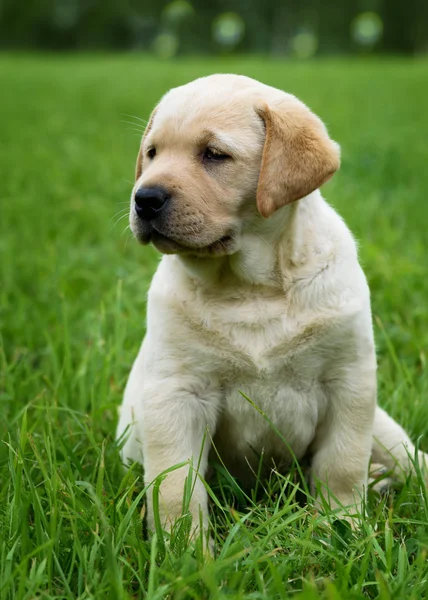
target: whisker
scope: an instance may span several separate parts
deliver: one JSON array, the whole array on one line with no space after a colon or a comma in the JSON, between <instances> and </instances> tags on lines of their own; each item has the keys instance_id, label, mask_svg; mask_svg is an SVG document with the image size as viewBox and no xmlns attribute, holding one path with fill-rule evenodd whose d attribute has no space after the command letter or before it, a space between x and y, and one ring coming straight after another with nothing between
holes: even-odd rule
<instances>
[{"instance_id":1,"label":"whisker","mask_svg":"<svg viewBox=\"0 0 428 600\"><path fill-rule=\"evenodd\" d=\"M127 130L129 133L133 133L133 136L137 136L140 140L144 134L144 133L145 132L136 130L129 129Z\"/></svg>"},{"instance_id":2,"label":"whisker","mask_svg":"<svg viewBox=\"0 0 428 600\"><path fill-rule=\"evenodd\" d=\"M197 236L199 232L198 231L195 226L190 225L190 228L193 234Z\"/></svg>"},{"instance_id":3,"label":"whisker","mask_svg":"<svg viewBox=\"0 0 428 600\"><path fill-rule=\"evenodd\" d=\"M130 125L135 128L136 128L137 131L145 132L145 127L142 125L140 125L137 123L132 122L124 120L121 120L121 123Z\"/></svg>"},{"instance_id":4,"label":"whisker","mask_svg":"<svg viewBox=\"0 0 428 600\"><path fill-rule=\"evenodd\" d=\"M129 211L128 207L126 207L121 209L112 216L109 220L109 222L110 222L121 214Z\"/></svg>"},{"instance_id":5,"label":"whisker","mask_svg":"<svg viewBox=\"0 0 428 600\"><path fill-rule=\"evenodd\" d=\"M127 217L129 217L129 212L127 212L127 213L119 217L116 221L112 226L110 230L110 233L113 230L120 221Z\"/></svg>"},{"instance_id":6,"label":"whisker","mask_svg":"<svg viewBox=\"0 0 428 600\"><path fill-rule=\"evenodd\" d=\"M128 244L130 240L133 237L132 232L128 237L126 241L125 242L124 251L126 251L127 244ZM126 231L126 230L127 229L123 230Z\"/></svg>"},{"instance_id":7,"label":"whisker","mask_svg":"<svg viewBox=\"0 0 428 600\"><path fill-rule=\"evenodd\" d=\"M123 236L128 230L130 231L130 225L128 222L128 224L122 231L120 235L121 236ZM130 232L130 234L132 237L132 232Z\"/></svg>"},{"instance_id":8,"label":"whisker","mask_svg":"<svg viewBox=\"0 0 428 600\"><path fill-rule=\"evenodd\" d=\"M138 116L125 113L121 113L121 116L127 117L132 119L136 119L141 122L146 126L148 122L148 121L139 117Z\"/></svg>"},{"instance_id":9,"label":"whisker","mask_svg":"<svg viewBox=\"0 0 428 600\"><path fill-rule=\"evenodd\" d=\"M132 133L138 135L140 138L144 135L144 131L142 129L141 131L136 129L134 129L127 127L126 130L127 133Z\"/></svg>"}]
</instances>

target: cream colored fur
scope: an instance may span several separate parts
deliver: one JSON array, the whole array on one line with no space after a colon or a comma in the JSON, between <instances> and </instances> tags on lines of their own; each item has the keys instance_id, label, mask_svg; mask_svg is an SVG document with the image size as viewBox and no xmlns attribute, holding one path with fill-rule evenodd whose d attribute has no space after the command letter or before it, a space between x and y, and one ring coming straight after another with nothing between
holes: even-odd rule
<instances>
[{"instance_id":1,"label":"cream colored fur","mask_svg":"<svg viewBox=\"0 0 428 600\"><path fill-rule=\"evenodd\" d=\"M319 481L333 508L355 506L365 497L369 459L407 475L415 449L404 432L376 403L376 364L369 291L352 235L340 217L324 200L317 188L339 167L339 152L320 120L293 96L241 76L215 75L172 90L161 100L146 132L138 159L136 189L141 186L162 185L172 192L172 208L151 241L164 253L148 294L147 333L131 372L121 408L117 436L127 438L122 451L123 461L143 462L147 484L175 464L191 459L202 477L206 475L211 439L231 473L250 483L263 451L265 465L285 469L293 462L289 449L299 459L311 455L313 481ZM161 487L161 516L166 527L181 513L183 490L188 468L181 468L168 475ZM207 493L197 474L190 508L197 524L200 509L207 524ZM202 157L207 146L231 155L231 160L207 165ZM288 444L284 443L240 392L245 394L264 411ZM131 226L137 238L142 239L141 227L131 198ZM153 528L152 493L148 493L149 528ZM151 160L146 153L155 146L157 156Z\"/></svg>"}]
</instances>

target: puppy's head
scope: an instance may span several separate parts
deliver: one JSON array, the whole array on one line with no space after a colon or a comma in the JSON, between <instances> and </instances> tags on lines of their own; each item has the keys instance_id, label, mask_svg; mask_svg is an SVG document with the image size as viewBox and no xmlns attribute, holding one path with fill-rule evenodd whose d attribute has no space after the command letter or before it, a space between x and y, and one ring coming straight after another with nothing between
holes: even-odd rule
<instances>
[{"instance_id":1,"label":"puppy's head","mask_svg":"<svg viewBox=\"0 0 428 600\"><path fill-rule=\"evenodd\" d=\"M242 76L226 75L213 75L172 90L163 98L152 114L141 144L136 167L136 180L131 200L131 229L142 243L152 242L161 252L206 255L230 254L238 250L240 236L246 225L261 217L268 218L278 209L307 195L327 181L339 167L339 148L329 137L323 124L307 107L293 96Z\"/></svg>"}]
</instances>

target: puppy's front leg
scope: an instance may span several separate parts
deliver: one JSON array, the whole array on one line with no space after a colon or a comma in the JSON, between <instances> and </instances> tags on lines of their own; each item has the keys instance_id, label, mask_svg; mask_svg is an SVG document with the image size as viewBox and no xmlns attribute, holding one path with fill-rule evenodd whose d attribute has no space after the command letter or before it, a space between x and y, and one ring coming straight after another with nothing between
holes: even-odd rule
<instances>
[{"instance_id":1,"label":"puppy's front leg","mask_svg":"<svg viewBox=\"0 0 428 600\"><path fill-rule=\"evenodd\" d=\"M204 477L206 473L210 443L210 435L214 434L216 424L219 401L216 392L200 383L187 381L183 387L183 381L170 379L161 381L152 380L144 385L144 396L142 416L142 432L145 479L146 484L152 484L161 473L165 476L160 485L159 509L161 522L165 529L170 529L183 510L183 494L187 477L191 478L193 492L188 509L192 516L192 529L194 533L198 529L201 512L204 529L208 521L207 493L199 476ZM147 494L148 514L148 525L150 530L154 529L153 497L156 492L156 485L152 485ZM189 460L190 464L165 474L173 466Z\"/></svg>"},{"instance_id":2,"label":"puppy's front leg","mask_svg":"<svg viewBox=\"0 0 428 600\"><path fill-rule=\"evenodd\" d=\"M326 391L328 399L327 415L317 434L314 445L313 466L314 484L319 483L323 494L332 509L350 507L351 511L356 508L360 510L366 494L368 467L371 451L373 422L376 403L376 367L374 357L361 365L350 365L335 369L334 376L326 383Z\"/></svg>"}]
</instances>

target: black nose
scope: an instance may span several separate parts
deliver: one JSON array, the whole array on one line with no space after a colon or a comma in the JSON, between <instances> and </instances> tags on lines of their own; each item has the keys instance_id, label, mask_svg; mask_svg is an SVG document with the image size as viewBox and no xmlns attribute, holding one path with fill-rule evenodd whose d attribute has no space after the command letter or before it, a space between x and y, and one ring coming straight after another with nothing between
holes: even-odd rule
<instances>
[{"instance_id":1,"label":"black nose","mask_svg":"<svg viewBox=\"0 0 428 600\"><path fill-rule=\"evenodd\" d=\"M142 187L137 190L134 197L136 214L141 218L148 221L152 220L157 217L166 206L170 196L162 187L156 186L151 187Z\"/></svg>"}]
</instances>

